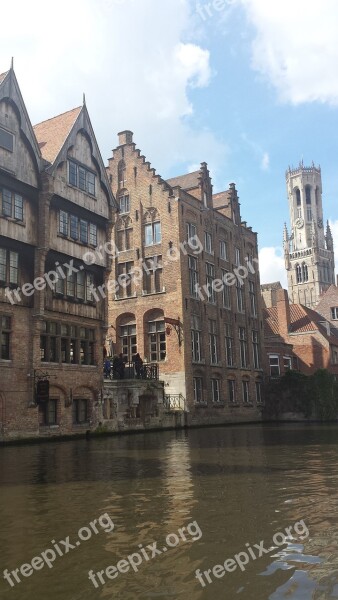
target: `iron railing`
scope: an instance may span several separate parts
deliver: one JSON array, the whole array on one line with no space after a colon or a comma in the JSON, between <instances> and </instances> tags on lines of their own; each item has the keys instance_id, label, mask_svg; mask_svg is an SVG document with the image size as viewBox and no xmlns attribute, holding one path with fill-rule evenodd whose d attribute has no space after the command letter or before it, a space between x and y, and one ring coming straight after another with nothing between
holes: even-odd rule
<instances>
[{"instance_id":1,"label":"iron railing","mask_svg":"<svg viewBox=\"0 0 338 600\"><path fill-rule=\"evenodd\" d=\"M164 405L167 410L174 411L186 411L186 401L182 394L178 394L176 395L165 395L164 401Z\"/></svg>"},{"instance_id":2,"label":"iron railing","mask_svg":"<svg viewBox=\"0 0 338 600\"><path fill-rule=\"evenodd\" d=\"M119 367L115 368L111 365L111 370L109 374L105 373L104 375L105 379L116 380L133 380L137 379L144 380L152 380L157 381L159 378L159 374L158 365L153 363L144 363L141 367L137 368L135 367L135 363L129 362L124 364L124 368Z\"/></svg>"}]
</instances>

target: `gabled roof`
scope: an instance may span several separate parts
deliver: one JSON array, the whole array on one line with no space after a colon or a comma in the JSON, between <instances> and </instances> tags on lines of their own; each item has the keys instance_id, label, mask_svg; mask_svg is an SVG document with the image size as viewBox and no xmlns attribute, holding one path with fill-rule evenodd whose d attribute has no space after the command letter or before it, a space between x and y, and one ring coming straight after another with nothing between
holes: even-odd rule
<instances>
[{"instance_id":1,"label":"gabled roof","mask_svg":"<svg viewBox=\"0 0 338 600\"><path fill-rule=\"evenodd\" d=\"M331 325L330 326L330 335L326 327L322 315L309 308L299 304L290 304L290 334L303 333L309 333L318 332L326 338L330 342L338 346L338 330ZM271 336L280 335L277 305L269 308L264 308L264 318L265 336Z\"/></svg>"},{"instance_id":2,"label":"gabled roof","mask_svg":"<svg viewBox=\"0 0 338 600\"><path fill-rule=\"evenodd\" d=\"M167 183L172 187L176 187L178 186L185 190L193 189L199 187L200 183L201 172L199 170L194 172L190 173L179 176L167 180Z\"/></svg>"},{"instance_id":3,"label":"gabled roof","mask_svg":"<svg viewBox=\"0 0 338 600\"><path fill-rule=\"evenodd\" d=\"M54 163L79 115L83 107L80 106L38 124L33 127L43 158L50 163Z\"/></svg>"}]
</instances>

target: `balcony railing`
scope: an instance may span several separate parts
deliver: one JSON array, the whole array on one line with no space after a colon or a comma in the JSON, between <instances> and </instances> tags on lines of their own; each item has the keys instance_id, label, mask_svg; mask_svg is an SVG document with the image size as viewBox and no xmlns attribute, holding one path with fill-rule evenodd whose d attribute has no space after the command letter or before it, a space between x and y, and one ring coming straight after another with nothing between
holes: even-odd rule
<instances>
[{"instance_id":1,"label":"balcony railing","mask_svg":"<svg viewBox=\"0 0 338 600\"><path fill-rule=\"evenodd\" d=\"M144 363L141 368L136 368L133 362L124 363L124 368L113 368L113 365L111 368L110 374L105 373L103 377L107 380L133 380L137 379L144 380L150 380L157 381L159 378L159 374L158 365L154 363Z\"/></svg>"},{"instance_id":2,"label":"balcony railing","mask_svg":"<svg viewBox=\"0 0 338 600\"><path fill-rule=\"evenodd\" d=\"M164 402L164 406L167 410L174 411L186 411L186 401L182 394L178 394L176 395L165 395Z\"/></svg>"}]
</instances>

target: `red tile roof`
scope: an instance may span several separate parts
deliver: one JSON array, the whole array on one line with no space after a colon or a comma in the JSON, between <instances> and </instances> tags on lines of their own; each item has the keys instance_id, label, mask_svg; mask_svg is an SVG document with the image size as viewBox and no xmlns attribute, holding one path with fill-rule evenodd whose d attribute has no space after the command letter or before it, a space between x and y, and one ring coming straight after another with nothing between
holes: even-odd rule
<instances>
[{"instance_id":1,"label":"red tile roof","mask_svg":"<svg viewBox=\"0 0 338 600\"><path fill-rule=\"evenodd\" d=\"M42 155L44 159L51 163L54 162L83 107L80 106L64 113L35 125L33 129L37 138Z\"/></svg>"},{"instance_id":2,"label":"red tile roof","mask_svg":"<svg viewBox=\"0 0 338 600\"><path fill-rule=\"evenodd\" d=\"M290 304L290 321L291 319L289 334L302 333L318 332L325 336L331 343L338 345L338 330L331 325L329 334L323 322L325 321L321 315L315 311L302 305L296 304ZM264 317L265 335L268 336L280 335L279 327L277 306L264 309Z\"/></svg>"}]
</instances>

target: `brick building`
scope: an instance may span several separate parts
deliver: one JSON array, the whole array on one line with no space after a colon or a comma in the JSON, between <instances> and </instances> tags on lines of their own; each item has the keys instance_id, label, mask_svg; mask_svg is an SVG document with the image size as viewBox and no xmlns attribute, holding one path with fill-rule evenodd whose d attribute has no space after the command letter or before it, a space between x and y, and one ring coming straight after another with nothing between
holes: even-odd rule
<instances>
[{"instance_id":1,"label":"brick building","mask_svg":"<svg viewBox=\"0 0 338 600\"><path fill-rule=\"evenodd\" d=\"M79 433L95 426L100 418L100 402L102 390L102 351L106 334L107 302L95 302L92 290L107 281L109 265L107 256L96 253L95 249L106 241L112 225L112 214L116 206L85 104L66 113L32 127L14 72L13 68L0 76L0 358L0 439ZM49 400L37 404L36 392L41 380L49 381ZM89 266L83 255L90 251L94 257Z\"/></svg>"},{"instance_id":2,"label":"brick building","mask_svg":"<svg viewBox=\"0 0 338 600\"><path fill-rule=\"evenodd\" d=\"M164 181L136 147L130 130L119 133L119 144L109 161L108 174L120 211L113 230L114 241L118 250L109 286L116 291L109 298L109 329L107 341L115 354L122 352L128 362L138 352L145 360L158 364L168 399L178 397L186 401L190 423L260 419L262 398L263 332L257 253L257 235L241 218L239 201L234 183L224 192L214 195L207 164L203 163L198 171Z\"/></svg>"},{"instance_id":3,"label":"brick building","mask_svg":"<svg viewBox=\"0 0 338 600\"><path fill-rule=\"evenodd\" d=\"M263 309L264 319L265 345L267 354L269 373L270 377L278 377L285 374L290 369L300 370L303 374L312 374L318 369L324 368L329 370L333 375L338 376L338 329L332 325L327 318L318 312L299 304L290 304L287 291L279 288L276 293L276 302Z\"/></svg>"}]
</instances>

